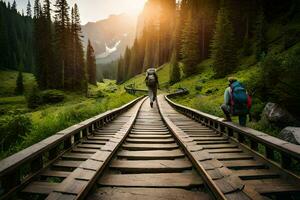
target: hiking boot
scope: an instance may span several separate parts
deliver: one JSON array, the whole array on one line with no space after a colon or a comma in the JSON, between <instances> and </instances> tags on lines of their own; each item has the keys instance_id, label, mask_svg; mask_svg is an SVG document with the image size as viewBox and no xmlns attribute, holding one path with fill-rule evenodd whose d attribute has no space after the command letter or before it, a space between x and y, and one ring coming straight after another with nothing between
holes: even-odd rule
<instances>
[{"instance_id":1,"label":"hiking boot","mask_svg":"<svg viewBox=\"0 0 300 200\"><path fill-rule=\"evenodd\" d=\"M226 117L226 119L221 120L224 122L232 122L232 121L231 117Z\"/></svg>"},{"instance_id":2,"label":"hiking boot","mask_svg":"<svg viewBox=\"0 0 300 200\"><path fill-rule=\"evenodd\" d=\"M150 102L150 105L152 109L153 107L153 102Z\"/></svg>"}]
</instances>

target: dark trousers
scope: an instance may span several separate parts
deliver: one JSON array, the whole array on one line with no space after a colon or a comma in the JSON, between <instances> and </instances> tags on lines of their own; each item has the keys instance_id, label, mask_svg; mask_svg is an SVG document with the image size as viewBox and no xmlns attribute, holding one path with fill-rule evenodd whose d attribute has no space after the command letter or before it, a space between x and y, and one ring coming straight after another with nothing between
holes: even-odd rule
<instances>
[{"instance_id":1,"label":"dark trousers","mask_svg":"<svg viewBox=\"0 0 300 200\"><path fill-rule=\"evenodd\" d=\"M157 87L148 87L148 95L150 99L151 104L152 103L156 100L157 94Z\"/></svg>"},{"instance_id":2,"label":"dark trousers","mask_svg":"<svg viewBox=\"0 0 300 200\"><path fill-rule=\"evenodd\" d=\"M225 115L227 120L230 121L231 121L231 119L230 106L223 104L221 107L221 108ZM246 126L247 116L248 115L238 115L239 121L240 126Z\"/></svg>"}]
</instances>

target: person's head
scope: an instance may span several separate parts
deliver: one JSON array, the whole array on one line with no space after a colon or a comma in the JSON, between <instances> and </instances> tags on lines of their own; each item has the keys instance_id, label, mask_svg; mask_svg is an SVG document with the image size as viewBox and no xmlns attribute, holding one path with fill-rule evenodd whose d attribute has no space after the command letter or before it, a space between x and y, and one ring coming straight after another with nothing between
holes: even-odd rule
<instances>
[{"instance_id":1,"label":"person's head","mask_svg":"<svg viewBox=\"0 0 300 200\"><path fill-rule=\"evenodd\" d=\"M230 84L231 84L237 81L237 78L233 77L229 77L228 80Z\"/></svg>"}]
</instances>

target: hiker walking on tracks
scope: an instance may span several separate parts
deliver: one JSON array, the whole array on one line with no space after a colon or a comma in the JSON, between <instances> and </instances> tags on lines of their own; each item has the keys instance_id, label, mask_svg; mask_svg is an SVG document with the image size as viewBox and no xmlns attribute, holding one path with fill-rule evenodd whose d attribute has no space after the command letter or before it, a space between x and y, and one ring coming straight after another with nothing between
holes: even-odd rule
<instances>
[{"instance_id":1,"label":"hiker walking on tracks","mask_svg":"<svg viewBox=\"0 0 300 200\"><path fill-rule=\"evenodd\" d=\"M229 87L225 90L224 97L224 103L221 107L226 117L226 121L232 121L230 115L237 116L239 117L239 124L242 126L246 126L247 116L248 113L251 106L251 99L247 92L245 88L236 78L231 77L228 79L229 83Z\"/></svg>"},{"instance_id":2,"label":"hiker walking on tracks","mask_svg":"<svg viewBox=\"0 0 300 200\"><path fill-rule=\"evenodd\" d=\"M159 86L158 77L156 73L156 69L154 68L149 68L146 73L146 77L145 81L148 88L148 93L150 100L150 105L153 109L153 103L156 99L158 86Z\"/></svg>"}]
</instances>

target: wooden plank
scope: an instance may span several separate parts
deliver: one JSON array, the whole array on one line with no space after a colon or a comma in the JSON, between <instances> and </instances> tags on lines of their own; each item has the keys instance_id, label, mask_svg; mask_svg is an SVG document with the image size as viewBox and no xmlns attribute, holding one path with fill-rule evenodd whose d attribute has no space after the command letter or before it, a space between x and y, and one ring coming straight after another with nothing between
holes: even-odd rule
<instances>
[{"instance_id":1,"label":"wooden plank","mask_svg":"<svg viewBox=\"0 0 300 200\"><path fill-rule=\"evenodd\" d=\"M172 138L172 135L171 134L163 135L150 135L152 134L148 135L144 134L145 135L130 134L129 133L129 138L145 139L159 139L168 138Z\"/></svg>"},{"instance_id":2,"label":"wooden plank","mask_svg":"<svg viewBox=\"0 0 300 200\"><path fill-rule=\"evenodd\" d=\"M107 142L106 145L104 145L101 149L101 150L106 151L110 151L110 152L114 151L114 150L117 146L119 144L111 142Z\"/></svg>"},{"instance_id":3,"label":"wooden plank","mask_svg":"<svg viewBox=\"0 0 300 200\"><path fill-rule=\"evenodd\" d=\"M61 160L56 162L51 166L58 167L65 167L72 168L76 168L83 162L81 161L69 161Z\"/></svg>"},{"instance_id":4,"label":"wooden plank","mask_svg":"<svg viewBox=\"0 0 300 200\"><path fill-rule=\"evenodd\" d=\"M130 159L138 159L142 160L155 159L172 159L177 158L184 157L184 154L179 150L164 151L164 150L146 151L126 151L124 150L118 153L118 157Z\"/></svg>"},{"instance_id":5,"label":"wooden plank","mask_svg":"<svg viewBox=\"0 0 300 200\"><path fill-rule=\"evenodd\" d=\"M22 190L22 192L26 193L43 194L49 194L53 191L58 188L59 183L52 183L36 181L31 183Z\"/></svg>"},{"instance_id":6,"label":"wooden plank","mask_svg":"<svg viewBox=\"0 0 300 200\"><path fill-rule=\"evenodd\" d=\"M91 170L87 169L78 168L76 169L72 172L71 177L78 180L90 181L96 174L96 171Z\"/></svg>"},{"instance_id":7,"label":"wooden plank","mask_svg":"<svg viewBox=\"0 0 300 200\"><path fill-rule=\"evenodd\" d=\"M266 168L266 166L264 164L254 160L232 160L230 161L222 161L222 162L226 167L236 169L245 169L262 168Z\"/></svg>"},{"instance_id":8,"label":"wooden plank","mask_svg":"<svg viewBox=\"0 0 300 200\"><path fill-rule=\"evenodd\" d=\"M205 145L200 145L205 149L216 149L229 148L233 148L238 146L234 144L207 144Z\"/></svg>"},{"instance_id":9,"label":"wooden plank","mask_svg":"<svg viewBox=\"0 0 300 200\"><path fill-rule=\"evenodd\" d=\"M246 194L244 193L246 192L240 191L235 191L237 192L230 193L225 195L227 199L234 200L251 200L251 198Z\"/></svg>"},{"instance_id":10,"label":"wooden plank","mask_svg":"<svg viewBox=\"0 0 300 200\"><path fill-rule=\"evenodd\" d=\"M189 137L195 138L202 137L206 137L213 138L211 137L219 138L221 135L214 133L210 134L200 134L202 135L196 134L189 134L188 133Z\"/></svg>"},{"instance_id":11,"label":"wooden plank","mask_svg":"<svg viewBox=\"0 0 300 200\"><path fill-rule=\"evenodd\" d=\"M64 194L57 192L52 192L52 193L48 195L48 197L44 200L74 200L76 199L76 195Z\"/></svg>"},{"instance_id":12,"label":"wooden plank","mask_svg":"<svg viewBox=\"0 0 300 200\"><path fill-rule=\"evenodd\" d=\"M234 176L229 176L227 177L223 177L225 178L219 179L214 181L219 188L224 194L231 193L235 191L239 191L243 189L244 185L243 183L238 177Z\"/></svg>"},{"instance_id":13,"label":"wooden plank","mask_svg":"<svg viewBox=\"0 0 300 200\"><path fill-rule=\"evenodd\" d=\"M77 147L80 148L95 149L99 149L103 146L105 145L88 144L78 144Z\"/></svg>"},{"instance_id":14,"label":"wooden plank","mask_svg":"<svg viewBox=\"0 0 300 200\"><path fill-rule=\"evenodd\" d=\"M205 170L212 170L214 169L223 167L223 165L220 161L213 159L212 160L208 160L202 161L200 163Z\"/></svg>"},{"instance_id":15,"label":"wooden plank","mask_svg":"<svg viewBox=\"0 0 300 200\"><path fill-rule=\"evenodd\" d=\"M225 160L244 160L253 159L253 156L250 155L246 153L216 153L211 155L213 156L213 157L217 159L222 161Z\"/></svg>"},{"instance_id":16,"label":"wooden plank","mask_svg":"<svg viewBox=\"0 0 300 200\"><path fill-rule=\"evenodd\" d=\"M225 140L220 140L222 141L196 141L196 143L200 145L213 144L228 144L229 142Z\"/></svg>"},{"instance_id":17,"label":"wooden plank","mask_svg":"<svg viewBox=\"0 0 300 200\"><path fill-rule=\"evenodd\" d=\"M249 169L247 170L232 170L233 173L238 176L243 180L256 179L273 178L278 178L279 176L280 175L272 170L266 169Z\"/></svg>"},{"instance_id":18,"label":"wooden plank","mask_svg":"<svg viewBox=\"0 0 300 200\"><path fill-rule=\"evenodd\" d=\"M168 189L162 188L118 188L120 187L115 188L103 187L104 188L97 189L95 193L94 193L88 197L87 196L87 200L112 200L110 199L119 200L136 200L140 199L147 200L163 200L167 199L180 200L184 199L193 200L211 200L210 196L206 193L197 191L190 191L182 189L166 188Z\"/></svg>"},{"instance_id":19,"label":"wooden plank","mask_svg":"<svg viewBox=\"0 0 300 200\"><path fill-rule=\"evenodd\" d=\"M72 149L72 152L79 153L87 153L88 154L95 153L98 151L95 149L88 149L75 147Z\"/></svg>"},{"instance_id":20,"label":"wooden plank","mask_svg":"<svg viewBox=\"0 0 300 200\"><path fill-rule=\"evenodd\" d=\"M100 161L105 162L107 160L111 153L107 151L98 151L97 153L92 156L91 157L92 160Z\"/></svg>"},{"instance_id":21,"label":"wooden plank","mask_svg":"<svg viewBox=\"0 0 300 200\"><path fill-rule=\"evenodd\" d=\"M156 173L154 174L122 174L108 175L104 175L98 182L100 185L105 186L135 187L155 187L153 188L162 187L186 188L188 188L202 185L204 183L199 176L195 174L187 173Z\"/></svg>"},{"instance_id":22,"label":"wooden plank","mask_svg":"<svg viewBox=\"0 0 300 200\"><path fill-rule=\"evenodd\" d=\"M175 140L171 138L167 139L132 139L128 138L127 140L126 138L126 142L135 143L152 143L150 144L159 143L174 143L175 141Z\"/></svg>"},{"instance_id":23,"label":"wooden plank","mask_svg":"<svg viewBox=\"0 0 300 200\"><path fill-rule=\"evenodd\" d=\"M137 129L148 130L159 130L163 129L164 130L168 130L166 126L162 124L160 125L149 124L147 125L136 125L136 123L133 127L133 129Z\"/></svg>"},{"instance_id":24,"label":"wooden plank","mask_svg":"<svg viewBox=\"0 0 300 200\"><path fill-rule=\"evenodd\" d=\"M97 171L102 167L103 163L102 161L98 161L89 159L89 160L86 161L80 164L79 168L91 170Z\"/></svg>"},{"instance_id":25,"label":"wooden plank","mask_svg":"<svg viewBox=\"0 0 300 200\"><path fill-rule=\"evenodd\" d=\"M102 134L98 133L100 134L94 134L94 137L112 137L117 134L115 133L100 133Z\"/></svg>"},{"instance_id":26,"label":"wooden plank","mask_svg":"<svg viewBox=\"0 0 300 200\"><path fill-rule=\"evenodd\" d=\"M143 131L139 130L133 131L132 129L131 134L144 135L166 135L171 134L167 131Z\"/></svg>"},{"instance_id":27,"label":"wooden plank","mask_svg":"<svg viewBox=\"0 0 300 200\"><path fill-rule=\"evenodd\" d=\"M46 177L54 177L65 178L69 176L71 172L61 171L54 170L48 169L44 171L39 175Z\"/></svg>"},{"instance_id":28,"label":"wooden plank","mask_svg":"<svg viewBox=\"0 0 300 200\"><path fill-rule=\"evenodd\" d=\"M166 150L179 148L177 144L176 143L170 144L128 144L130 143L122 145L123 149L132 150Z\"/></svg>"},{"instance_id":29,"label":"wooden plank","mask_svg":"<svg viewBox=\"0 0 300 200\"><path fill-rule=\"evenodd\" d=\"M289 182L279 179L262 179L260 180L244 180L244 181L248 186L248 184L255 188L256 191L262 194L283 193L298 192L300 192L300 188L299 184L291 183L287 183Z\"/></svg>"},{"instance_id":30,"label":"wooden plank","mask_svg":"<svg viewBox=\"0 0 300 200\"><path fill-rule=\"evenodd\" d=\"M104 144L108 141L93 140L86 140L81 143L83 144L91 144L102 145L106 145Z\"/></svg>"},{"instance_id":31,"label":"wooden plank","mask_svg":"<svg viewBox=\"0 0 300 200\"><path fill-rule=\"evenodd\" d=\"M196 141L227 141L228 139L224 137L193 137L193 140Z\"/></svg>"},{"instance_id":32,"label":"wooden plank","mask_svg":"<svg viewBox=\"0 0 300 200\"><path fill-rule=\"evenodd\" d=\"M89 139L87 140L94 140L105 141L109 141L107 140L111 139L111 137L101 136L92 136L87 138Z\"/></svg>"},{"instance_id":33,"label":"wooden plank","mask_svg":"<svg viewBox=\"0 0 300 200\"><path fill-rule=\"evenodd\" d=\"M214 180L219 179L232 175L232 171L225 167L220 167L222 168L216 168L211 170L207 170L207 172L212 179Z\"/></svg>"},{"instance_id":34,"label":"wooden plank","mask_svg":"<svg viewBox=\"0 0 300 200\"><path fill-rule=\"evenodd\" d=\"M69 152L71 153L67 153L62 156L63 159L67 159L80 160L84 160L89 159L92 155L93 154L88 154L84 153L86 154L75 153Z\"/></svg>"},{"instance_id":35,"label":"wooden plank","mask_svg":"<svg viewBox=\"0 0 300 200\"><path fill-rule=\"evenodd\" d=\"M207 153L208 152L212 154L219 153L242 153L243 151L241 149L237 148L229 148L225 149L226 148L222 149L207 149Z\"/></svg>"},{"instance_id":36,"label":"wooden plank","mask_svg":"<svg viewBox=\"0 0 300 200\"><path fill-rule=\"evenodd\" d=\"M129 160L131 161L121 160L116 160L111 163L110 168L116 169L125 172L130 173L128 172L143 173L150 173L175 172L179 172L185 170L191 169L192 165L189 161L185 160L151 160L137 161Z\"/></svg>"},{"instance_id":37,"label":"wooden plank","mask_svg":"<svg viewBox=\"0 0 300 200\"><path fill-rule=\"evenodd\" d=\"M67 194L80 195L78 194L82 193L88 184L90 182L83 180L79 180L72 178L74 177L70 177L68 178L67 178L61 183L59 185L55 190L57 192L59 192Z\"/></svg>"},{"instance_id":38,"label":"wooden plank","mask_svg":"<svg viewBox=\"0 0 300 200\"><path fill-rule=\"evenodd\" d=\"M200 161L211 160L213 158L208 152L204 151L198 151L196 152L191 152L191 154L196 161Z\"/></svg>"}]
</instances>

